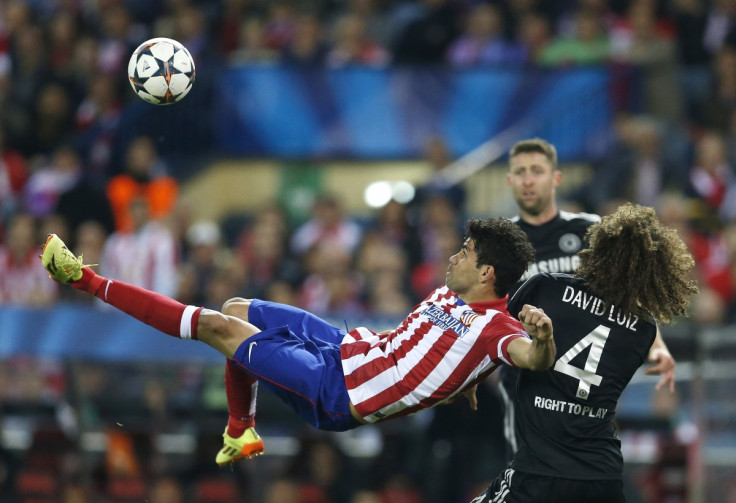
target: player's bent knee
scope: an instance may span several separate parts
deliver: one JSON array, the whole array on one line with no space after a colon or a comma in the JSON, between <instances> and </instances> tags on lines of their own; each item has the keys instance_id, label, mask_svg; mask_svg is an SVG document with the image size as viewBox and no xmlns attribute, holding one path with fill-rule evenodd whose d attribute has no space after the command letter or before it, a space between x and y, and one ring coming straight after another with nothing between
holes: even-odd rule
<instances>
[{"instance_id":1,"label":"player's bent knee","mask_svg":"<svg viewBox=\"0 0 736 503\"><path fill-rule=\"evenodd\" d=\"M252 299L248 299L237 297L235 297L228 300L223 304L222 311L223 314L237 317L248 322L248 312Z\"/></svg>"},{"instance_id":2,"label":"player's bent knee","mask_svg":"<svg viewBox=\"0 0 736 503\"><path fill-rule=\"evenodd\" d=\"M200 316L198 323L197 335L199 340L211 346L229 358L231 358L241 343L258 331L253 326L235 318L216 311L208 310L204 310Z\"/></svg>"},{"instance_id":3,"label":"player's bent knee","mask_svg":"<svg viewBox=\"0 0 736 503\"><path fill-rule=\"evenodd\" d=\"M198 325L198 337L201 338L202 336L221 337L227 335L229 323L227 315L213 310L203 310L199 318Z\"/></svg>"}]
</instances>

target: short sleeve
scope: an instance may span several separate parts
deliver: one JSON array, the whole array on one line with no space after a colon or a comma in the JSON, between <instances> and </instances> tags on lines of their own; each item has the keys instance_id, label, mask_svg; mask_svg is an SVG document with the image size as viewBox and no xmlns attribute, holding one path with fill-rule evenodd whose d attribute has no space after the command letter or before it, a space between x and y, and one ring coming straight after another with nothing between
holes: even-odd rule
<instances>
[{"instance_id":1,"label":"short sleeve","mask_svg":"<svg viewBox=\"0 0 736 503\"><path fill-rule=\"evenodd\" d=\"M492 321L484 330L488 337L487 350L488 354L494 362L516 367L508 352L508 347L511 342L518 338L529 338L520 323L516 320L506 315L500 316L495 317Z\"/></svg>"}]
</instances>

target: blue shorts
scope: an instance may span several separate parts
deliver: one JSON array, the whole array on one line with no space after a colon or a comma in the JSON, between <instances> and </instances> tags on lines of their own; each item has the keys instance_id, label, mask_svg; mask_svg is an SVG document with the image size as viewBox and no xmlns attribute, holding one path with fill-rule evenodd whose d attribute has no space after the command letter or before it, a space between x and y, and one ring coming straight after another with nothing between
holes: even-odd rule
<instances>
[{"instance_id":1,"label":"blue shorts","mask_svg":"<svg viewBox=\"0 0 736 503\"><path fill-rule=\"evenodd\" d=\"M340 344L346 332L307 312L290 306L253 299L248 312L249 322L262 331L245 340L235 353L234 360L260 381L261 385L277 395L308 423L319 429L333 431L344 431L360 425L350 414L348 395L341 363Z\"/></svg>"}]
</instances>

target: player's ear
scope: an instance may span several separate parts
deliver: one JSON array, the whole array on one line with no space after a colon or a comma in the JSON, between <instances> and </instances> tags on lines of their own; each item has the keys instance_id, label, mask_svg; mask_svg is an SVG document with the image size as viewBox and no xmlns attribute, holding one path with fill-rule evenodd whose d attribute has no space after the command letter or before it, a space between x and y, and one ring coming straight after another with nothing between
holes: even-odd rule
<instances>
[{"instance_id":1,"label":"player's ear","mask_svg":"<svg viewBox=\"0 0 736 503\"><path fill-rule=\"evenodd\" d=\"M553 173L553 179L554 185L555 187L559 186L562 180L562 172L559 170L555 170Z\"/></svg>"},{"instance_id":2,"label":"player's ear","mask_svg":"<svg viewBox=\"0 0 736 503\"><path fill-rule=\"evenodd\" d=\"M495 276L495 270L494 266L490 265L483 265L479 268L480 282L485 283L494 280Z\"/></svg>"}]
</instances>

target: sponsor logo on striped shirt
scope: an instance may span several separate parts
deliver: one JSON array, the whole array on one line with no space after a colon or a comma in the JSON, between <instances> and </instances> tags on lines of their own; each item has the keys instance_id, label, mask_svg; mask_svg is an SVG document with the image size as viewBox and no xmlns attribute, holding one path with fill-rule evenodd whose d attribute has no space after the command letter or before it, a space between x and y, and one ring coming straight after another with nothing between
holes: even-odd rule
<instances>
[{"instance_id":1,"label":"sponsor logo on striped shirt","mask_svg":"<svg viewBox=\"0 0 736 503\"><path fill-rule=\"evenodd\" d=\"M422 312L422 315L426 316L429 320L439 328L446 331L448 330L455 333L460 339L467 333L469 329L461 320L454 317L445 311L440 307L435 305L431 305Z\"/></svg>"}]
</instances>

